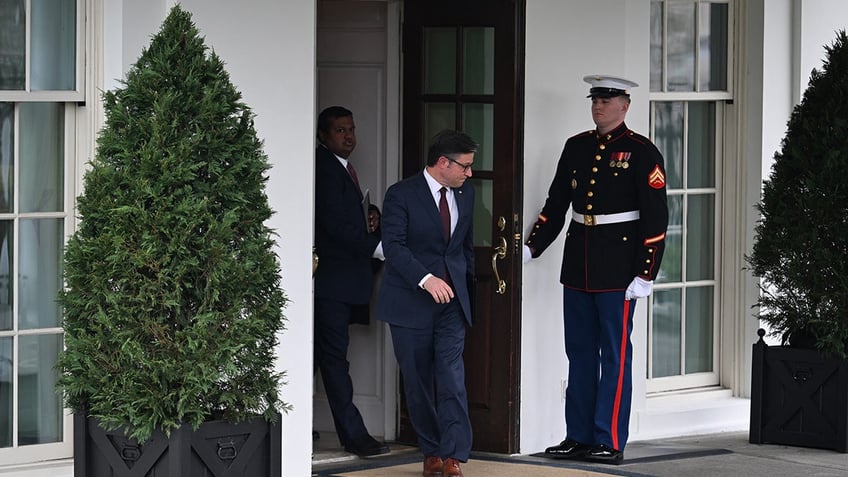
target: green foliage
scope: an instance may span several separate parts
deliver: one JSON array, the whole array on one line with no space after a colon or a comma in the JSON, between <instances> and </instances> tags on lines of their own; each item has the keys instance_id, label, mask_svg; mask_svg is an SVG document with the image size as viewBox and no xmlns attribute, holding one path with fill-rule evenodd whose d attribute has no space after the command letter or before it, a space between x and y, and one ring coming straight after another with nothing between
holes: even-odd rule
<instances>
[{"instance_id":1,"label":"green foliage","mask_svg":"<svg viewBox=\"0 0 848 477\"><path fill-rule=\"evenodd\" d=\"M260 413L273 420L286 406L277 392L284 376L274 370L274 350L283 327L286 298L280 286L280 267L274 251L273 232L263 224L273 214L264 191L269 165L253 125L253 114L231 83L221 60L206 47L188 13L176 5L118 89L104 94L106 123L99 136L96 156L84 178L84 192L78 199L79 227L66 246L63 265L66 288L58 298L64 307L66 350L58 360L62 373L59 383L72 410L98 418L107 428L124 428L143 443L157 426L169 432L184 422L197 428L205 420L224 419L236 422Z\"/></svg>"},{"instance_id":2,"label":"green foliage","mask_svg":"<svg viewBox=\"0 0 848 477\"><path fill-rule=\"evenodd\" d=\"M848 348L848 38L843 29L831 46L825 48L827 53L822 72L813 69L809 85L800 104L793 109L786 134L764 187L762 199L758 207L762 217L756 228L756 239L752 254L748 259L755 275L763 279L759 304L761 308L760 318L769 324L774 334L786 336L801 333L812 335L818 349L846 357Z\"/></svg>"}]
</instances>

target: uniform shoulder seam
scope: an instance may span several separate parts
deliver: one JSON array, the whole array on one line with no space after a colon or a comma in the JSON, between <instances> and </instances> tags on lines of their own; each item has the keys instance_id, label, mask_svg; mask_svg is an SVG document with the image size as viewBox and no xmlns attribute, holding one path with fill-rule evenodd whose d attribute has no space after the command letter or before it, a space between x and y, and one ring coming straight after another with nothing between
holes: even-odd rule
<instances>
[{"instance_id":1,"label":"uniform shoulder seam","mask_svg":"<svg viewBox=\"0 0 848 477\"><path fill-rule=\"evenodd\" d=\"M640 134L628 129L626 133L626 137L633 141L644 145L651 144L650 140L646 137Z\"/></svg>"}]
</instances>

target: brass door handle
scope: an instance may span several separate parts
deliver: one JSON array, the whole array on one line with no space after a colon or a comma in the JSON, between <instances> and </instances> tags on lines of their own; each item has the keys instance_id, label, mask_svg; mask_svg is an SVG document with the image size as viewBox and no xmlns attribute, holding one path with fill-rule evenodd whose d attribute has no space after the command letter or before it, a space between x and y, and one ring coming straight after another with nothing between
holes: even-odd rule
<instances>
[{"instance_id":1,"label":"brass door handle","mask_svg":"<svg viewBox=\"0 0 848 477\"><path fill-rule=\"evenodd\" d=\"M496 294L497 293L502 295L505 294L507 285L505 281L500 278L497 265L497 260L506 258L507 243L505 238L499 237L500 245L493 247L494 252L492 258L492 268L497 286Z\"/></svg>"}]
</instances>

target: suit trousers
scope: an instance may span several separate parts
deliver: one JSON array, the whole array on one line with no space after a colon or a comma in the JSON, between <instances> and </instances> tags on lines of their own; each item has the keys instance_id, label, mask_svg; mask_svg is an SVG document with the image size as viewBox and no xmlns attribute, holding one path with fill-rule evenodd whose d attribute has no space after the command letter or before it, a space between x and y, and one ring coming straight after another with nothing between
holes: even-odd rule
<instances>
[{"instance_id":1,"label":"suit trousers","mask_svg":"<svg viewBox=\"0 0 848 477\"><path fill-rule=\"evenodd\" d=\"M408 411L422 452L425 456L452 457L464 462L469 458L472 441L471 423L469 418L463 356L466 331L466 322L458 301L454 299L450 303L443 305L432 321L420 329L390 325L395 354L401 371Z\"/></svg>"},{"instance_id":2,"label":"suit trousers","mask_svg":"<svg viewBox=\"0 0 848 477\"><path fill-rule=\"evenodd\" d=\"M603 444L618 450L624 450L628 435L632 390L632 345L630 340L633 315L636 301L624 299L624 291L602 292L586 292L564 288L564 324L565 348L569 363L568 385L566 392L565 415L567 436L581 443L589 445Z\"/></svg>"},{"instance_id":3,"label":"suit trousers","mask_svg":"<svg viewBox=\"0 0 848 477\"><path fill-rule=\"evenodd\" d=\"M314 362L320 370L325 390L339 440L343 446L368 435L362 416L353 402L353 387L349 372L349 363L347 356L349 341L349 324L352 311L356 305L323 299L315 299Z\"/></svg>"}]
</instances>

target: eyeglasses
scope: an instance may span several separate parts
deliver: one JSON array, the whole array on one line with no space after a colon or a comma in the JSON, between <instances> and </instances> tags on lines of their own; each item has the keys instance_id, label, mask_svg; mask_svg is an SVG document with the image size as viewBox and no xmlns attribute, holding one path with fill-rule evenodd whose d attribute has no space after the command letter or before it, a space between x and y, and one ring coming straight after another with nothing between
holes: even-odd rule
<instances>
[{"instance_id":1,"label":"eyeglasses","mask_svg":"<svg viewBox=\"0 0 848 477\"><path fill-rule=\"evenodd\" d=\"M449 161L457 165L462 168L463 173L466 173L472 167L473 163L465 164L459 162L448 156L442 156L444 157Z\"/></svg>"}]
</instances>

